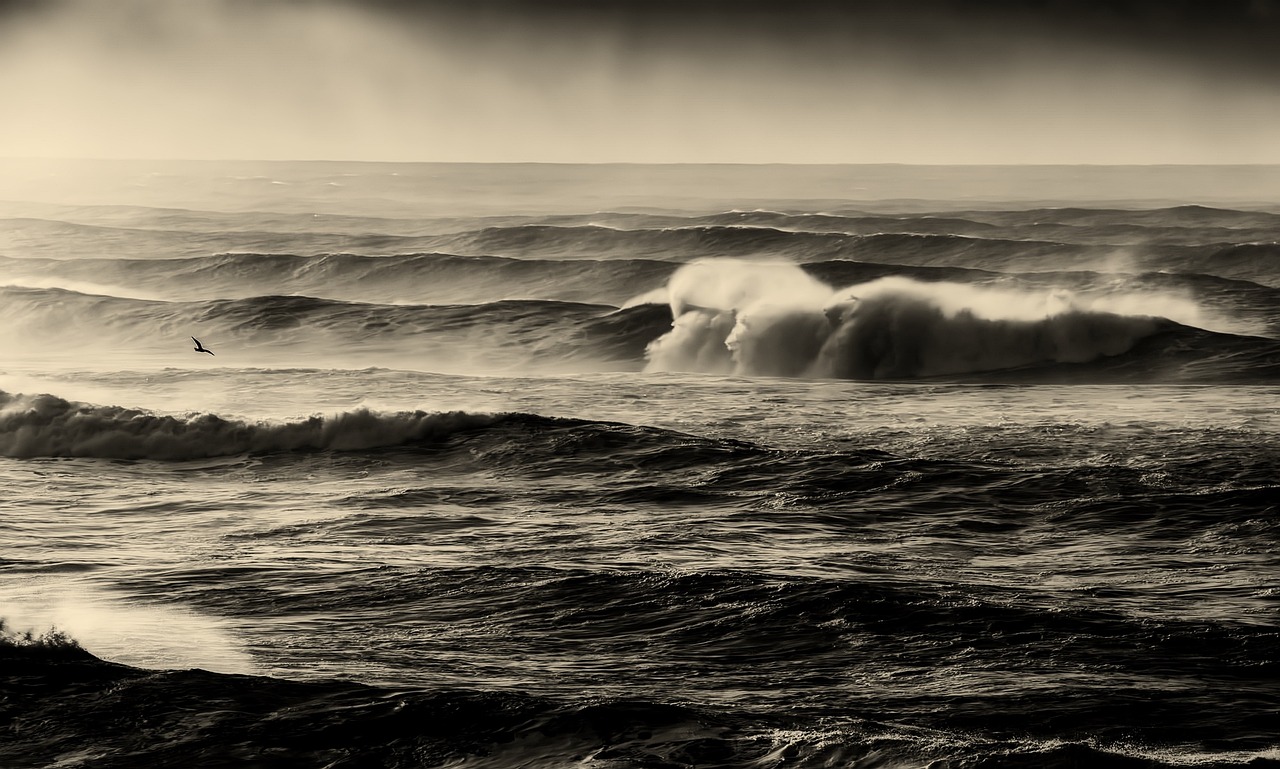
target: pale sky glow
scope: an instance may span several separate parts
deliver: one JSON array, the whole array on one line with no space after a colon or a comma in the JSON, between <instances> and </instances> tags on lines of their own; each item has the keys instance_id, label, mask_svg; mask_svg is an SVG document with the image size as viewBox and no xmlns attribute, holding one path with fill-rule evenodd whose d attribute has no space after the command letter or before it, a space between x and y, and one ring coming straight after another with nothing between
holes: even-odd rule
<instances>
[{"instance_id":1,"label":"pale sky glow","mask_svg":"<svg viewBox=\"0 0 1280 769\"><path fill-rule=\"evenodd\" d=\"M1280 163L1280 85L1264 77L1244 78L1197 62L1073 40L1015 40L993 31L964 45L868 38L835 50L815 49L789 35L709 38L673 31L663 39L630 34L626 25L526 25L497 13L461 24L445 15L421 18L350 4L290 2L236 3L229 0L75 0L0 16L0 156L590 162L1011 163Z\"/></svg>"}]
</instances>

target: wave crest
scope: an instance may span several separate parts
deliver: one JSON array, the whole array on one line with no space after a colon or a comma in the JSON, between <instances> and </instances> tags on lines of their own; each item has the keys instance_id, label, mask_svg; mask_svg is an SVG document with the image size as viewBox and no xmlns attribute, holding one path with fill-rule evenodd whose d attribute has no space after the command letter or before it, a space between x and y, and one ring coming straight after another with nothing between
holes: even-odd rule
<instances>
[{"instance_id":1,"label":"wave crest","mask_svg":"<svg viewBox=\"0 0 1280 769\"><path fill-rule=\"evenodd\" d=\"M902 277L883 278L836 291L791 264L765 264L707 260L680 269L668 283L668 298L674 320L670 331L648 346L648 370L869 379L921 377L983 372L1054 363L1082 363L1125 353L1141 340L1176 325L1165 318L1172 314L1195 319L1198 308L1178 299L1124 296L1088 297L1064 290L1015 290L942 282L928 283Z\"/></svg>"},{"instance_id":2,"label":"wave crest","mask_svg":"<svg viewBox=\"0 0 1280 769\"><path fill-rule=\"evenodd\" d=\"M502 415L423 411L383 413L363 409L281 423L253 422L223 418L209 413L184 416L164 415L118 406L100 406L68 401L50 394L25 395L0 392L0 455L12 457L89 457L119 459L187 460L255 453L331 450L352 451L391 447L424 441L441 440L459 432L487 427L502 419Z\"/></svg>"}]
</instances>

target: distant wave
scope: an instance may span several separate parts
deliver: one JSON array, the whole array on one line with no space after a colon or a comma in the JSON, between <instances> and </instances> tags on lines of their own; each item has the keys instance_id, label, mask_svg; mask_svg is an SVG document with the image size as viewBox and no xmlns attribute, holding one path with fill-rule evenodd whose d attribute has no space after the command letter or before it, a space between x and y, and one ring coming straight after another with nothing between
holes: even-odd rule
<instances>
[{"instance_id":1,"label":"distant wave","mask_svg":"<svg viewBox=\"0 0 1280 769\"><path fill-rule=\"evenodd\" d=\"M1178 220L1183 209L1164 209L1150 216L1148 225L1126 222L1125 216L1144 212L1083 210L1075 217L1048 209L1029 212L967 212L953 216L920 215L900 217L870 216L793 215L774 212L743 212L691 218L681 223L624 221L630 228L585 224L516 224L490 227L440 238L438 249L451 252L550 258L648 258L679 261L719 257L779 258L797 262L850 260L918 266L1029 272L1062 269L1135 272L1164 271L1191 272L1280 286L1280 268L1265 256L1280 245L1280 216L1264 213L1223 211L1217 226L1196 228Z\"/></svg>"},{"instance_id":2,"label":"distant wave","mask_svg":"<svg viewBox=\"0 0 1280 769\"><path fill-rule=\"evenodd\" d=\"M708 260L685 266L671 278L667 292L674 322L670 331L647 348L649 371L696 371L753 375L893 379L967 375L1034 368L1050 379L1063 373L1053 367L1076 366L1125 355L1150 338L1169 342L1159 349L1143 349L1144 363L1151 364L1175 348L1207 358L1217 353L1205 336L1232 342L1224 347L1260 352L1250 365L1216 373L1223 376L1275 376L1277 343L1272 340L1247 341L1227 334L1213 335L1175 321L1198 321L1199 307L1182 299L1152 295L1090 296L1063 290L1020 290L943 282L925 283L902 277L886 277L836 291L793 265ZM1162 365L1147 371L1152 381L1184 375Z\"/></svg>"},{"instance_id":3,"label":"distant wave","mask_svg":"<svg viewBox=\"0 0 1280 769\"><path fill-rule=\"evenodd\" d=\"M1280 214L1187 206L1153 210L1085 209L980 210L892 215L862 212L790 213L775 211L734 211L701 215L603 213L540 217L494 217L460 221L382 221L383 232L369 232L379 221L328 216L316 223L338 231L318 231L278 215L245 213L239 221L191 212L185 225L179 213L165 212L154 224L178 229L132 228L26 218L9 218L0 239L0 254L57 259L117 256L140 259L208 256L214 254L395 256L438 254L556 260L656 260L676 263L706 257L762 257L811 262L841 259L909 265L1027 272L1054 269L1192 272L1280 286L1280 269L1272 257L1280 242Z\"/></svg>"},{"instance_id":4,"label":"distant wave","mask_svg":"<svg viewBox=\"0 0 1280 769\"><path fill-rule=\"evenodd\" d=\"M371 256L352 254L319 254L315 255L236 253L177 259L80 259L0 258L0 286L65 289L88 294L170 300L239 299L278 294L286 287L291 293L335 300L387 304L477 304L507 300L540 300L621 305L638 294L662 288L673 273L686 262L655 259L541 259L432 253ZM1280 327L1280 313L1275 312L1280 289L1245 280L1181 271L1140 272L1138 264L1109 266L1130 268L1124 271L1083 269L1067 263L1025 273L940 265L917 265L842 258L799 263L802 270L831 285L850 285L896 275L934 282L994 283L1011 279L1082 289L1124 286L1181 293L1229 312L1241 308L1267 326ZM1212 258L1238 268L1223 272L1264 272L1275 256L1262 246L1236 246Z\"/></svg>"},{"instance_id":5,"label":"distant wave","mask_svg":"<svg viewBox=\"0 0 1280 769\"><path fill-rule=\"evenodd\" d=\"M1084 266L1104 264L1116 250L1114 246L1047 241L1027 238L1000 237L998 233L973 236L937 231L929 227L915 228L900 222L886 231L855 232L806 230L754 225L696 224L644 229L618 229L593 224L572 226L537 224L491 227L442 238L436 245L440 250L461 254L485 254L562 259L585 258L648 258L683 262L704 258L779 258L801 263L840 259L927 266L1030 270L1068 263Z\"/></svg>"},{"instance_id":6,"label":"distant wave","mask_svg":"<svg viewBox=\"0 0 1280 769\"><path fill-rule=\"evenodd\" d=\"M1022 209L992 213L979 212L974 214L986 221L996 221L1000 223L1029 222L1047 222L1071 224L1077 226L1098 226L1132 224L1153 228L1173 227L1180 228L1193 228L1213 227L1237 229L1280 229L1280 214L1267 211L1244 210L1197 205L1179 205L1175 206L1148 208L1083 207L1074 206Z\"/></svg>"},{"instance_id":7,"label":"distant wave","mask_svg":"<svg viewBox=\"0 0 1280 769\"><path fill-rule=\"evenodd\" d=\"M3 220L5 227L0 232L0 254L57 258L96 258L105 254L141 258L165 258L206 255L217 252L238 251L273 253L284 251L335 252L349 251L370 254L383 254L429 251L443 239L437 235L410 235L363 232L346 233L291 229L287 231L255 230L240 228L216 230L167 229L139 228L28 218L9 218Z\"/></svg>"},{"instance_id":8,"label":"distant wave","mask_svg":"<svg viewBox=\"0 0 1280 769\"><path fill-rule=\"evenodd\" d=\"M268 296L194 302L170 302L91 295L63 289L0 287L0 338L11 349L38 352L54 348L68 355L186 354L192 334L239 357L215 357L211 362L241 365L253 355L272 355L292 350L334 362L362 360L361 356L394 353L402 364L435 356L472 368L517 368L523 364L550 363L561 360L631 361L637 369L647 343L661 334L671 318L664 307L644 306L621 310L611 305L535 300L439 305L391 305L340 301L306 296Z\"/></svg>"},{"instance_id":9,"label":"distant wave","mask_svg":"<svg viewBox=\"0 0 1280 769\"><path fill-rule=\"evenodd\" d=\"M509 214L465 217L428 215L394 216L264 211L221 211L122 205L65 206L5 200L6 230L56 233L122 231L202 234L244 232L260 234L314 234L319 227L326 236L381 234L412 237L429 237L476 230L477 221L496 230L543 224L566 228L598 226L620 230L659 230L686 227L757 227L783 230L857 234L892 233L939 234L1024 238L1029 231L1060 227L1061 231L1087 237L1092 233L1147 232L1146 240L1193 242L1198 233L1237 233L1237 240L1271 239L1280 229L1280 212L1185 205L1152 208L1063 206L1059 207L1003 208L999 207L924 209L920 201L862 203L868 208L851 208L848 201L834 201L821 212L811 210L817 201L801 201L806 210L790 210L787 203L780 204L783 210L756 208L694 214L663 210L617 210L535 216Z\"/></svg>"},{"instance_id":10,"label":"distant wave","mask_svg":"<svg viewBox=\"0 0 1280 769\"><path fill-rule=\"evenodd\" d=\"M524 224L504 227L490 227L454 235L442 240L439 247L454 253L476 253L567 258L650 258L682 260L702 256L731 256L769 254L784 254L796 259L830 258L844 252L859 237L839 232L801 232L754 226L696 224L657 228L623 229L591 224L565 225Z\"/></svg>"},{"instance_id":11,"label":"distant wave","mask_svg":"<svg viewBox=\"0 0 1280 769\"><path fill-rule=\"evenodd\" d=\"M1249 243L1225 246L1214 251L1202 259L1191 259L1171 264L1169 268L1190 272L1204 272L1224 277L1250 281L1273 287L1280 287L1280 242L1266 243Z\"/></svg>"},{"instance_id":12,"label":"distant wave","mask_svg":"<svg viewBox=\"0 0 1280 769\"><path fill-rule=\"evenodd\" d=\"M240 298L281 293L282 286L291 292L344 300L386 303L473 303L515 299L535 299L620 304L642 286L659 287L680 264L658 260L554 260L424 253L372 256L344 253L308 255L252 253L228 253L181 259L18 259L0 257L0 285L62 287L86 292L136 295L140 290L169 299Z\"/></svg>"},{"instance_id":13,"label":"distant wave","mask_svg":"<svg viewBox=\"0 0 1280 769\"><path fill-rule=\"evenodd\" d=\"M732 211L692 218L700 222L765 226L858 233L879 232L906 232L987 236L996 233L1024 232L1028 229L1059 225L1081 234L1101 229L1114 233L1120 227L1140 229L1157 238L1175 232L1189 236L1205 231L1247 233L1280 231L1280 213L1189 205L1152 208L1084 207L1077 206L1020 208L948 209L937 211L921 211L913 207L904 212L889 214L858 210L844 210L822 213L762 210Z\"/></svg>"}]
</instances>

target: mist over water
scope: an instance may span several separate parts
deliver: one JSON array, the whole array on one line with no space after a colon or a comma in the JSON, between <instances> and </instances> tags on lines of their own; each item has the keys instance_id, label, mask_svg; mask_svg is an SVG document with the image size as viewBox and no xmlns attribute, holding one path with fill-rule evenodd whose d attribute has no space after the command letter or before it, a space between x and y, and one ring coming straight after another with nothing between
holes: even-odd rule
<instances>
[{"instance_id":1,"label":"mist over water","mask_svg":"<svg viewBox=\"0 0 1280 769\"><path fill-rule=\"evenodd\" d=\"M225 622L186 610L152 606L140 606L114 596L90 583L63 576L37 578L22 586L5 583L0 599L5 607L5 623L10 628L58 629L87 650L104 659L156 668L184 669L196 668L223 673L250 675L257 673L252 658L237 642L233 632Z\"/></svg>"},{"instance_id":2,"label":"mist over water","mask_svg":"<svg viewBox=\"0 0 1280 769\"><path fill-rule=\"evenodd\" d=\"M1200 309L1190 300L1150 294L1088 296L1061 289L1034 291L888 277L841 289L826 287L795 264L719 260L695 262L678 269L667 286L673 320L673 330L649 345L647 371L695 371L749 375L837 377L859 379L904 378L1001 370L1048 363L1083 363L1127 352L1138 341L1170 326L1170 319L1190 325L1200 322Z\"/></svg>"},{"instance_id":3,"label":"mist over water","mask_svg":"<svg viewBox=\"0 0 1280 769\"><path fill-rule=\"evenodd\" d=\"M1275 176L1219 169L1252 182L1199 195L1207 169L461 165L22 160L0 182L0 585L0 765L275 764L306 766L704 766L1261 767L1275 760L1274 628L1276 385L1280 380L1280 211L1264 202Z\"/></svg>"},{"instance_id":4,"label":"mist over water","mask_svg":"<svg viewBox=\"0 0 1280 769\"><path fill-rule=\"evenodd\" d=\"M931 767L935 769L1264 769L1280 765L1277 479L1280 475L1280 105L1277 1L1048 3L485 0L0 0L0 766L129 769L140 766L455 767Z\"/></svg>"}]
</instances>

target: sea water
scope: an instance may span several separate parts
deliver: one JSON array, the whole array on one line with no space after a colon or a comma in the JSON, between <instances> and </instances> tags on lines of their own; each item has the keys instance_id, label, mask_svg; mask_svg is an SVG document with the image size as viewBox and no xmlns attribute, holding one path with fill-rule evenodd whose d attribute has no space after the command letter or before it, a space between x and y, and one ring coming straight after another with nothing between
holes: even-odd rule
<instances>
[{"instance_id":1,"label":"sea water","mask_svg":"<svg viewBox=\"0 0 1280 769\"><path fill-rule=\"evenodd\" d=\"M0 614L4 619L0 755L6 766L933 766L937 767L1280 765L1280 594L1276 495L1280 450L1280 174L1269 168L1025 168L617 166L8 161L0 211Z\"/></svg>"}]
</instances>

